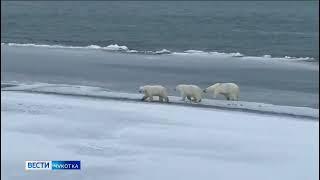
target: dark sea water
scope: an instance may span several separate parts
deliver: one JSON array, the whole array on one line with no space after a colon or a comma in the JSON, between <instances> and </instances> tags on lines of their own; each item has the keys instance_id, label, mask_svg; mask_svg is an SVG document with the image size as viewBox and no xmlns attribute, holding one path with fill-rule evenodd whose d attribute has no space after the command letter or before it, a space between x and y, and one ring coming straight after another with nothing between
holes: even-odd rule
<instances>
[{"instance_id":1,"label":"dark sea water","mask_svg":"<svg viewBox=\"0 0 320 180\"><path fill-rule=\"evenodd\" d=\"M76 46L82 46L97 45L103 47L113 44L125 46L132 50L143 51L158 51L166 49L172 52L182 52L188 50L199 50L209 52L220 52L233 53L238 52L246 56L257 56L270 55L274 57L311 57L318 61L318 45L319 34L318 25L318 2L277 1L261 2L250 1L218 2L130 2L72 1L67 2L57 1L19 1L13 2L3 1L2 6L2 20L1 43L27 43L51 45Z\"/></svg>"}]
</instances>

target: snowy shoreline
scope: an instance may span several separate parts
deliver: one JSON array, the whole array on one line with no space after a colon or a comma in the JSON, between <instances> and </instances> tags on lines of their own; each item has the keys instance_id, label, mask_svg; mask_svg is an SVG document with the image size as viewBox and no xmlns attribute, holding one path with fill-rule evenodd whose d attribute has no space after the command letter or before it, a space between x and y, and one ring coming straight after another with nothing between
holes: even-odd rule
<instances>
[{"instance_id":1,"label":"snowy shoreline","mask_svg":"<svg viewBox=\"0 0 320 180\"><path fill-rule=\"evenodd\" d=\"M295 118L286 116L264 115L259 114L215 109L211 109L153 103L142 103L113 100L105 100L67 96L20 92L1 91L2 131L1 142L2 172L1 177L5 179L45 179L49 180L60 179L103 179L107 176L109 180L126 179L136 180L147 179L153 179L157 180L182 178L187 180L202 179L214 179L227 180L234 179L261 180L276 179L283 180L318 179L319 149L319 123L315 121L305 121L303 117ZM81 171L41 171L25 172L24 167L24 161L31 160L81 160Z\"/></svg>"},{"instance_id":2,"label":"snowy shoreline","mask_svg":"<svg viewBox=\"0 0 320 180\"><path fill-rule=\"evenodd\" d=\"M182 102L179 97L173 96L169 96L170 101L171 102L165 105L174 105L203 108L219 109L228 110L249 112L261 114L268 114L288 116L297 117L301 117L318 120L319 116L319 110L314 108L304 107L284 106L254 102L234 101L215 100L209 99L205 99L200 103L198 104ZM33 84L10 84L2 83L1 91L16 91L32 93L52 94L72 96L76 96L93 98L97 98L114 100L129 101L140 102L141 94L126 93L120 92L115 92L105 89L99 87L81 86L58 84L37 83ZM152 102L158 104L160 103L154 102Z\"/></svg>"}]
</instances>

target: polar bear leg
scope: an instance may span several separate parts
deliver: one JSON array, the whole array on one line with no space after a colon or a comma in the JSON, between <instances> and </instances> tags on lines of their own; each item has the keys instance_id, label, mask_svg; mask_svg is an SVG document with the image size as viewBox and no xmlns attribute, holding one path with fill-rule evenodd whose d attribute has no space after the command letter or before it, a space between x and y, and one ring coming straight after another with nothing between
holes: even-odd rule
<instances>
[{"instance_id":1,"label":"polar bear leg","mask_svg":"<svg viewBox=\"0 0 320 180\"><path fill-rule=\"evenodd\" d=\"M236 101L237 101L237 99L236 95L232 95L232 96L231 100Z\"/></svg>"},{"instance_id":2,"label":"polar bear leg","mask_svg":"<svg viewBox=\"0 0 320 180\"><path fill-rule=\"evenodd\" d=\"M142 101L143 101L149 97L147 96L145 94L141 100Z\"/></svg>"},{"instance_id":3,"label":"polar bear leg","mask_svg":"<svg viewBox=\"0 0 320 180\"><path fill-rule=\"evenodd\" d=\"M162 96L158 98L161 98L161 102L165 101L166 102L168 103L169 102L169 98L166 96Z\"/></svg>"},{"instance_id":4,"label":"polar bear leg","mask_svg":"<svg viewBox=\"0 0 320 180\"><path fill-rule=\"evenodd\" d=\"M191 96L187 96L187 98L189 101L190 102L194 101L193 100Z\"/></svg>"},{"instance_id":5,"label":"polar bear leg","mask_svg":"<svg viewBox=\"0 0 320 180\"><path fill-rule=\"evenodd\" d=\"M153 96L150 96L149 98L149 102L152 102L153 100Z\"/></svg>"},{"instance_id":6,"label":"polar bear leg","mask_svg":"<svg viewBox=\"0 0 320 180\"><path fill-rule=\"evenodd\" d=\"M239 99L239 94L236 94L236 101L240 100Z\"/></svg>"},{"instance_id":7,"label":"polar bear leg","mask_svg":"<svg viewBox=\"0 0 320 180\"><path fill-rule=\"evenodd\" d=\"M229 97L229 100L236 101L237 99L237 95L235 94L230 93L226 95Z\"/></svg>"},{"instance_id":8,"label":"polar bear leg","mask_svg":"<svg viewBox=\"0 0 320 180\"><path fill-rule=\"evenodd\" d=\"M163 97L161 96L159 96L159 101L162 102L163 102Z\"/></svg>"},{"instance_id":9,"label":"polar bear leg","mask_svg":"<svg viewBox=\"0 0 320 180\"><path fill-rule=\"evenodd\" d=\"M185 101L186 95L184 94L180 95L182 96L182 99L180 100Z\"/></svg>"},{"instance_id":10,"label":"polar bear leg","mask_svg":"<svg viewBox=\"0 0 320 180\"><path fill-rule=\"evenodd\" d=\"M188 96L190 97L188 99L190 100L190 104L191 103L196 101L196 98L192 96Z\"/></svg>"},{"instance_id":11,"label":"polar bear leg","mask_svg":"<svg viewBox=\"0 0 320 180\"><path fill-rule=\"evenodd\" d=\"M194 97L194 102L196 103L201 102L201 97L196 97L198 96Z\"/></svg>"}]
</instances>

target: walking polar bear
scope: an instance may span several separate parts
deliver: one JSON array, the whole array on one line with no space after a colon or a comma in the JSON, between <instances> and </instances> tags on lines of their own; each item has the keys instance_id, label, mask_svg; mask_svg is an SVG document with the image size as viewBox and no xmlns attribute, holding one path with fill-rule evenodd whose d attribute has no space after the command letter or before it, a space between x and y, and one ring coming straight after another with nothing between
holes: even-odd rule
<instances>
[{"instance_id":1,"label":"walking polar bear","mask_svg":"<svg viewBox=\"0 0 320 180\"><path fill-rule=\"evenodd\" d=\"M195 85L189 85L181 84L176 86L175 91L179 91L182 97L182 101L185 101L186 96L190 101L198 102L201 102L202 96L202 89Z\"/></svg>"},{"instance_id":2,"label":"walking polar bear","mask_svg":"<svg viewBox=\"0 0 320 180\"><path fill-rule=\"evenodd\" d=\"M139 93L144 93L144 95L142 99L141 100L143 101L149 98L149 102L153 101L153 96L159 96L159 101L162 102L163 102L164 99L167 102L169 102L168 94L166 88L160 85L148 85L144 86L141 86L139 89Z\"/></svg>"},{"instance_id":3,"label":"walking polar bear","mask_svg":"<svg viewBox=\"0 0 320 180\"><path fill-rule=\"evenodd\" d=\"M204 93L213 93L213 96L215 99L218 94L224 95L227 100L233 100L237 101L239 98L240 89L239 86L234 83L217 83L203 90Z\"/></svg>"}]
</instances>

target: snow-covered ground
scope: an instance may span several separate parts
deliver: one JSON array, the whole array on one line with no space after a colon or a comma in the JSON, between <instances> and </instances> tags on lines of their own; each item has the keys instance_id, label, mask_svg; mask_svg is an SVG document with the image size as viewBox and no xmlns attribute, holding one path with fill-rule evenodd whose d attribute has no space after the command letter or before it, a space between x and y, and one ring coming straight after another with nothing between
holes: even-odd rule
<instances>
[{"instance_id":1,"label":"snow-covered ground","mask_svg":"<svg viewBox=\"0 0 320 180\"><path fill-rule=\"evenodd\" d=\"M22 179L95 179L111 180L116 179L134 180L149 179L186 179L230 180L234 179L253 180L294 180L319 179L319 125L318 120L300 117L281 116L207 108L197 108L190 106L170 105L144 102L111 100L107 99L19 92L1 91L1 98L1 177L9 180ZM24 160L81 160L81 171L24 171Z\"/></svg>"}]
</instances>

